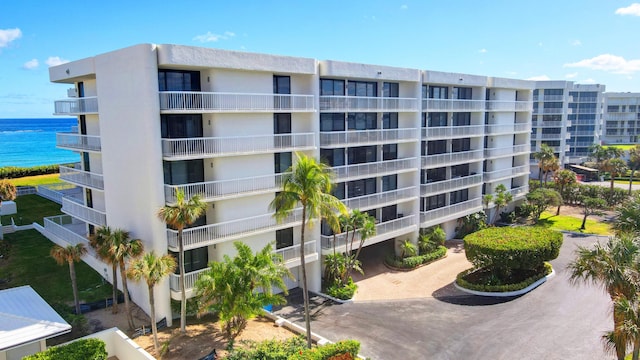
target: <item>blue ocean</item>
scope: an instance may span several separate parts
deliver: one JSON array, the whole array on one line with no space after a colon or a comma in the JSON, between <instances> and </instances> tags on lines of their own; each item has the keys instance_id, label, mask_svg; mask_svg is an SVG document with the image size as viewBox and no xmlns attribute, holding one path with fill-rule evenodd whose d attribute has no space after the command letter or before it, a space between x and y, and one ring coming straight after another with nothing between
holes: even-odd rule
<instances>
[{"instance_id":1,"label":"blue ocean","mask_svg":"<svg viewBox=\"0 0 640 360\"><path fill-rule=\"evenodd\" d=\"M78 162L80 158L79 154L71 151L56 148L56 132L69 132L73 126L77 125L77 118L41 118L39 119L0 119L0 167L10 166L27 167Z\"/></svg>"}]
</instances>

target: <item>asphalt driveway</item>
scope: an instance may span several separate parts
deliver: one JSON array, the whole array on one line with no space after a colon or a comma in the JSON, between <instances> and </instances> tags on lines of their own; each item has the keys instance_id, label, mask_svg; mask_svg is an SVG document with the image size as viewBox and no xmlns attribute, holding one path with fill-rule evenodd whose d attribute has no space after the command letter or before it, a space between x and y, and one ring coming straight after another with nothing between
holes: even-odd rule
<instances>
[{"instance_id":1,"label":"asphalt driveway","mask_svg":"<svg viewBox=\"0 0 640 360\"><path fill-rule=\"evenodd\" d=\"M604 332L611 329L610 301L601 289L591 286L573 286L569 284L566 266L573 258L573 251L577 245L590 245L598 239L594 236L566 235L559 258L552 262L557 274L552 279L530 293L517 298L505 299L470 296L459 292L450 284L435 291L429 297L406 300L364 301L341 305L317 302L313 310L312 330L332 341L351 338L359 340L362 345L361 354L374 360L385 359L613 359L613 356L604 352L600 338ZM289 319L301 324L300 307L294 304L278 311Z\"/></svg>"}]
</instances>

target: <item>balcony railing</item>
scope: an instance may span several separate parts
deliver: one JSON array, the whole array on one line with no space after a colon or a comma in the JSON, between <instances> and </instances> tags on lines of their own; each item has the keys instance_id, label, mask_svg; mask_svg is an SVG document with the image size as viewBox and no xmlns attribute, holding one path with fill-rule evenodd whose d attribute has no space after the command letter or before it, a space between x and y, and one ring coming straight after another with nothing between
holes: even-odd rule
<instances>
[{"instance_id":1,"label":"balcony railing","mask_svg":"<svg viewBox=\"0 0 640 360\"><path fill-rule=\"evenodd\" d=\"M498 148L488 148L484 150L486 158L492 158L508 156L514 156L526 153L530 153L531 149L530 144L526 144L522 145L511 146Z\"/></svg>"},{"instance_id":2,"label":"balcony railing","mask_svg":"<svg viewBox=\"0 0 640 360\"><path fill-rule=\"evenodd\" d=\"M531 140L555 140L568 139L571 137L571 133L565 133L564 135L560 133L554 134L544 134L538 133L536 134L532 134L531 136ZM593 135L593 132L590 134Z\"/></svg>"},{"instance_id":3,"label":"balcony railing","mask_svg":"<svg viewBox=\"0 0 640 360\"><path fill-rule=\"evenodd\" d=\"M375 237L386 235L404 229L415 226L415 218L414 214L409 216L403 217L376 224L376 233ZM322 235L322 249L332 249L334 246L334 236L330 236ZM342 233L335 236L335 246L339 247L347 245L346 233ZM358 243L360 240L359 234L356 233L354 242ZM371 242L375 239L367 239L367 241ZM351 239L351 234L349 234L349 242Z\"/></svg>"},{"instance_id":4,"label":"balcony railing","mask_svg":"<svg viewBox=\"0 0 640 360\"><path fill-rule=\"evenodd\" d=\"M436 127L430 127L422 128L422 136L428 140L432 140L463 137L484 136L484 125L471 125L469 126L458 126Z\"/></svg>"},{"instance_id":5,"label":"balcony railing","mask_svg":"<svg viewBox=\"0 0 640 360\"><path fill-rule=\"evenodd\" d=\"M222 137L193 138L171 139L162 139L162 144L163 156L167 159L189 159L230 155L242 155L300 150L315 149L315 137L313 133L297 133L295 134L280 134L256 136Z\"/></svg>"},{"instance_id":6,"label":"balcony railing","mask_svg":"<svg viewBox=\"0 0 640 360\"><path fill-rule=\"evenodd\" d=\"M436 209L431 210L420 213L420 227L428 227L442 222L460 217L482 210L482 198L477 198Z\"/></svg>"},{"instance_id":7,"label":"balcony railing","mask_svg":"<svg viewBox=\"0 0 640 360\"><path fill-rule=\"evenodd\" d=\"M320 111L331 111L348 112L352 111L369 112L402 112L417 111L417 99L413 98L385 97L372 97L350 96L320 96Z\"/></svg>"},{"instance_id":8,"label":"balcony railing","mask_svg":"<svg viewBox=\"0 0 640 360\"><path fill-rule=\"evenodd\" d=\"M160 110L171 112L315 112L314 95L265 94L245 93L205 92L179 91L167 91L159 93L160 99Z\"/></svg>"},{"instance_id":9,"label":"balcony railing","mask_svg":"<svg viewBox=\"0 0 640 360\"><path fill-rule=\"evenodd\" d=\"M533 107L533 103L530 101L515 101L493 100L487 100L486 103L486 110L489 111L532 111Z\"/></svg>"},{"instance_id":10,"label":"balcony railing","mask_svg":"<svg viewBox=\"0 0 640 360\"><path fill-rule=\"evenodd\" d=\"M198 278L201 274L209 269L208 267L194 271L186 273L184 278L185 284L185 290L187 291L193 289ZM175 274L171 273L169 278L170 280L170 289L177 292L181 291L180 282L180 278L179 274Z\"/></svg>"},{"instance_id":11,"label":"balcony railing","mask_svg":"<svg viewBox=\"0 0 640 360\"><path fill-rule=\"evenodd\" d=\"M79 151L84 151L101 152L101 141L99 136L82 135L75 133L56 133L56 146L62 148Z\"/></svg>"},{"instance_id":12,"label":"balcony railing","mask_svg":"<svg viewBox=\"0 0 640 360\"><path fill-rule=\"evenodd\" d=\"M104 186L103 175L94 173L85 171L78 168L74 168L62 165L59 166L60 175L60 179L73 184L98 190L104 190ZM76 166L80 166L78 163Z\"/></svg>"},{"instance_id":13,"label":"balcony railing","mask_svg":"<svg viewBox=\"0 0 640 360\"><path fill-rule=\"evenodd\" d=\"M62 100L58 100L54 102L55 109L54 114L57 115L71 115L94 114L98 114L98 102L97 97L84 97L82 98L66 99Z\"/></svg>"},{"instance_id":14,"label":"balcony railing","mask_svg":"<svg viewBox=\"0 0 640 360\"><path fill-rule=\"evenodd\" d=\"M484 157L484 150L472 150L468 151L449 153L421 156L421 168L427 168L451 165L462 163L472 162L482 160Z\"/></svg>"},{"instance_id":15,"label":"balcony railing","mask_svg":"<svg viewBox=\"0 0 640 360\"><path fill-rule=\"evenodd\" d=\"M485 111L486 105L484 100L472 100L450 99L423 99L422 102L423 111L436 112L480 112Z\"/></svg>"},{"instance_id":16,"label":"balcony railing","mask_svg":"<svg viewBox=\"0 0 640 360\"><path fill-rule=\"evenodd\" d=\"M482 184L482 174L473 175L436 182L425 184L420 185L420 196L424 197L442 193L449 192L480 185Z\"/></svg>"},{"instance_id":17,"label":"balcony railing","mask_svg":"<svg viewBox=\"0 0 640 360\"><path fill-rule=\"evenodd\" d=\"M564 99L564 95L543 95L543 101L563 101Z\"/></svg>"},{"instance_id":18,"label":"balcony railing","mask_svg":"<svg viewBox=\"0 0 640 360\"><path fill-rule=\"evenodd\" d=\"M513 134L518 133L526 133L531 132L531 124L527 123L517 123L515 124L493 124L485 126L485 131L487 135Z\"/></svg>"},{"instance_id":19,"label":"balcony railing","mask_svg":"<svg viewBox=\"0 0 640 360\"><path fill-rule=\"evenodd\" d=\"M320 145L326 147L339 146L337 147L373 144L395 143L417 141L419 134L418 129L411 128L405 129L384 129L370 130L352 131L330 132L320 132Z\"/></svg>"},{"instance_id":20,"label":"balcony railing","mask_svg":"<svg viewBox=\"0 0 640 360\"><path fill-rule=\"evenodd\" d=\"M235 179L203 182L177 185L165 185L165 201L169 204L175 203L176 199L176 190L181 189L185 194L185 198L190 198L195 195L200 195L204 201L211 201L250 195L259 193L274 192L281 188L283 177L286 173L281 174L276 174Z\"/></svg>"},{"instance_id":21,"label":"balcony railing","mask_svg":"<svg viewBox=\"0 0 640 360\"><path fill-rule=\"evenodd\" d=\"M185 250L201 247L239 238L270 231L274 231L282 228L294 226L302 221L302 213L299 208L282 221L278 223L272 213L246 218L201 226L185 229L183 232L183 242ZM168 247L173 251L177 251L178 247L177 230L167 229Z\"/></svg>"},{"instance_id":22,"label":"balcony railing","mask_svg":"<svg viewBox=\"0 0 640 360\"><path fill-rule=\"evenodd\" d=\"M106 226L106 216L105 212L80 204L73 200L67 197L63 197L62 202L62 206L61 211L67 214L75 217L91 224L98 226Z\"/></svg>"},{"instance_id":23,"label":"balcony railing","mask_svg":"<svg viewBox=\"0 0 640 360\"><path fill-rule=\"evenodd\" d=\"M484 172L484 181L496 181L502 179L524 175L529 174L530 170L530 165L524 165L516 167L500 170L489 172Z\"/></svg>"},{"instance_id":24,"label":"balcony railing","mask_svg":"<svg viewBox=\"0 0 640 360\"><path fill-rule=\"evenodd\" d=\"M301 247L299 243L289 247L274 250L274 253L278 254L282 256L283 262L287 267L293 265L295 266L299 264L300 256L300 251ZM312 256L317 256L316 240L310 241L305 241L305 258Z\"/></svg>"},{"instance_id":25,"label":"balcony railing","mask_svg":"<svg viewBox=\"0 0 640 360\"><path fill-rule=\"evenodd\" d=\"M58 215L44 218L44 227L47 232L65 241L69 244L74 246L80 243L84 244L88 251L93 256L95 256L95 252L91 246L89 246L89 242L87 238L87 233L86 224L68 215Z\"/></svg>"},{"instance_id":26,"label":"balcony railing","mask_svg":"<svg viewBox=\"0 0 640 360\"><path fill-rule=\"evenodd\" d=\"M332 169L336 176L335 180L339 182L348 180L349 179L354 179L393 174L413 171L417 170L418 158L407 158L405 159L400 159L366 163L334 167Z\"/></svg>"},{"instance_id":27,"label":"balcony railing","mask_svg":"<svg viewBox=\"0 0 640 360\"><path fill-rule=\"evenodd\" d=\"M343 200L343 202L348 208L364 210L395 204L418 197L415 191L415 187L406 187L408 188L399 189L352 198Z\"/></svg>"},{"instance_id":28,"label":"balcony railing","mask_svg":"<svg viewBox=\"0 0 640 360\"><path fill-rule=\"evenodd\" d=\"M529 186L527 185L525 185L520 187L514 188L509 190L515 200L522 197L526 195L529 191Z\"/></svg>"},{"instance_id":29,"label":"balcony railing","mask_svg":"<svg viewBox=\"0 0 640 360\"><path fill-rule=\"evenodd\" d=\"M566 145L568 146L577 147L589 147L595 144L596 143L595 139L593 142L572 142ZM566 151L568 151L567 149Z\"/></svg>"}]
</instances>

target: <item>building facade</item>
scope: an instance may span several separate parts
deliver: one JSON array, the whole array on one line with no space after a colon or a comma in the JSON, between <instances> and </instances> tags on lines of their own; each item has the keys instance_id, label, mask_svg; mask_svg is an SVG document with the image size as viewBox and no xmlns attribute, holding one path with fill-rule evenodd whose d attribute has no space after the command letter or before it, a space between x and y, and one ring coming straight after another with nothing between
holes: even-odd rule
<instances>
[{"instance_id":1,"label":"building facade","mask_svg":"<svg viewBox=\"0 0 640 360\"><path fill-rule=\"evenodd\" d=\"M612 93L605 93L605 113L604 117L603 142L608 144L623 143L638 143L640 132L640 93Z\"/></svg>"},{"instance_id":2,"label":"building facade","mask_svg":"<svg viewBox=\"0 0 640 360\"><path fill-rule=\"evenodd\" d=\"M78 188L62 200L64 216L45 219L44 234L56 243L86 242L86 237L100 225L126 229L143 241L146 249L161 254L177 252L177 233L157 219L158 208L175 202L176 189L183 189L187 196L201 194L207 203L207 213L184 232L187 296L193 296L193 282L208 263L234 253L233 241L242 241L256 250L271 242L295 277L286 283L290 289L298 286L301 214L298 210L282 222L276 222L269 205L281 186L283 174L296 160L296 151L326 162L335 172L335 195L350 208L367 212L376 219L376 235L365 242L365 247L383 242L416 241L420 229L441 225L452 238L458 218L483 210L482 195L492 193L503 183L517 201L526 195L528 188L533 81L519 80L370 65L172 45L143 44L50 68L51 82L70 84L69 98L55 102L55 114L78 117L77 132L58 134L57 146L80 152L83 160L73 168L61 167L61 178ZM313 292L322 289L322 257L335 247L346 247L343 233L334 237L324 225L309 228L305 248L309 287ZM173 275L156 289L157 316L171 318L169 299L180 299L178 275ZM135 303L147 310L146 286L133 283L129 290ZM111 282L107 266L90 254L84 260Z\"/></svg>"}]
</instances>

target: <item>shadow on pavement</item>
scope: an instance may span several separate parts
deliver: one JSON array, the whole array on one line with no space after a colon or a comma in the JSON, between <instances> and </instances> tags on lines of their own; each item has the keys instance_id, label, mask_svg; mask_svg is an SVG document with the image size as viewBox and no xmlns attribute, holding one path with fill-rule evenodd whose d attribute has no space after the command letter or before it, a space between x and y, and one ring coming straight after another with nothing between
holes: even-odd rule
<instances>
[{"instance_id":1,"label":"shadow on pavement","mask_svg":"<svg viewBox=\"0 0 640 360\"><path fill-rule=\"evenodd\" d=\"M520 297L521 296L507 297L491 297L472 295L463 292L459 290L451 283L433 292L432 296L436 299L442 302L456 305L473 306L483 306L500 304L509 302Z\"/></svg>"}]
</instances>

